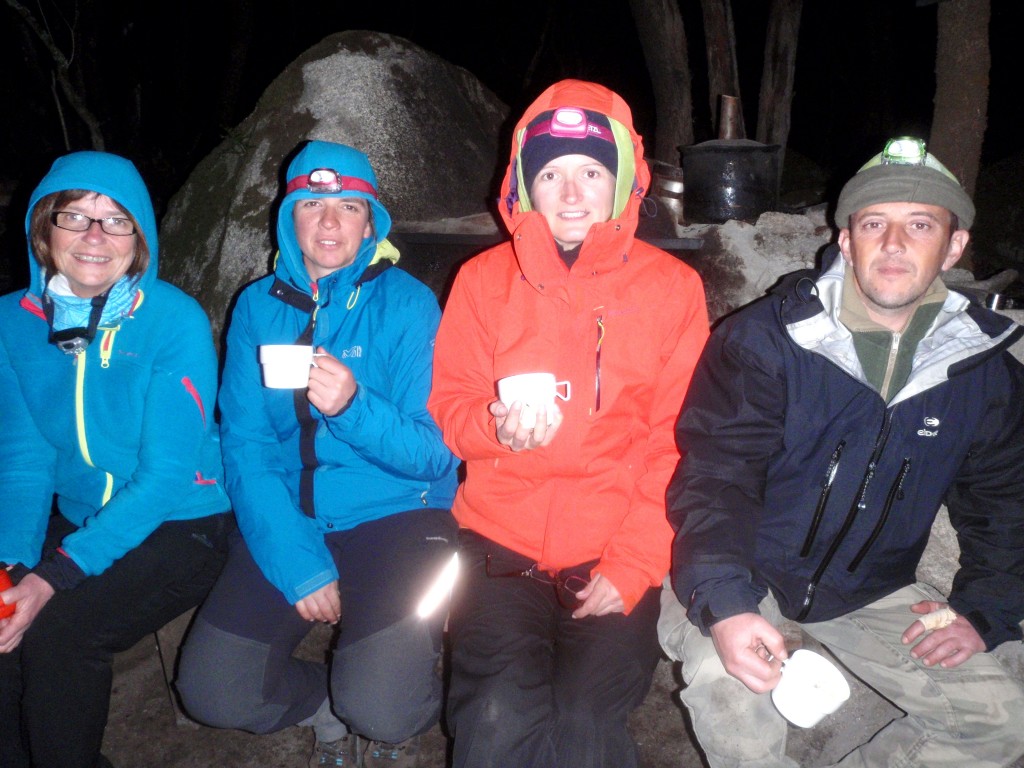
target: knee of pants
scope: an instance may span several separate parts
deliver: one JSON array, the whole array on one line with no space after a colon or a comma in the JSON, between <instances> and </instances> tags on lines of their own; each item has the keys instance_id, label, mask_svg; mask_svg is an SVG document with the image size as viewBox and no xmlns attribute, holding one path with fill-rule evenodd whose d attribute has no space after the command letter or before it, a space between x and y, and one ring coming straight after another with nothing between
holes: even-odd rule
<instances>
[{"instance_id":1,"label":"knee of pants","mask_svg":"<svg viewBox=\"0 0 1024 768\"><path fill-rule=\"evenodd\" d=\"M992 690L992 699L982 703L984 714L976 709L969 725L961 723L962 732L971 731L988 743L1003 745L1007 755L1024 756L1024 693L1024 688L1015 681L1010 681L1000 690Z\"/></svg>"},{"instance_id":2,"label":"knee of pants","mask_svg":"<svg viewBox=\"0 0 1024 768\"><path fill-rule=\"evenodd\" d=\"M176 686L185 710L193 719L213 727L242 729L256 733L267 733L276 726L282 707L265 704L262 692L262 683L268 650L265 645L224 631L197 617L182 649Z\"/></svg>"},{"instance_id":3,"label":"knee of pants","mask_svg":"<svg viewBox=\"0 0 1024 768\"><path fill-rule=\"evenodd\" d=\"M82 626L69 621L58 611L42 612L25 633L21 645L22 656L28 664L33 660L51 660L59 665L61 657L70 658L105 658L112 659L115 649L104 644L107 634L102 626Z\"/></svg>"},{"instance_id":4,"label":"knee of pants","mask_svg":"<svg viewBox=\"0 0 1024 768\"><path fill-rule=\"evenodd\" d=\"M682 660L682 646L686 629L691 626L686 611L672 590L667 579L660 596L661 607L658 623L658 636L660 645L667 656L674 661Z\"/></svg>"},{"instance_id":5,"label":"knee of pants","mask_svg":"<svg viewBox=\"0 0 1024 768\"><path fill-rule=\"evenodd\" d=\"M399 742L425 730L439 719L442 690L439 663L440 654L435 650L429 627L414 619L399 622L383 630L337 650L332 663L331 683L334 711L355 732L381 741Z\"/></svg>"},{"instance_id":6,"label":"knee of pants","mask_svg":"<svg viewBox=\"0 0 1024 768\"><path fill-rule=\"evenodd\" d=\"M785 750L787 724L774 708L769 694L755 694L734 678L727 676L711 680L704 679L701 684L687 686L679 695L680 701L687 707L694 733L705 752L724 761L720 764L774 765Z\"/></svg>"},{"instance_id":7,"label":"knee of pants","mask_svg":"<svg viewBox=\"0 0 1024 768\"><path fill-rule=\"evenodd\" d=\"M631 659L622 659L616 663L610 660L603 668L597 668L589 665L577 670L568 670L564 663L554 681L554 700L559 711L568 713L578 720L598 724L624 722L629 713L642 703L649 689L653 675Z\"/></svg>"}]
</instances>

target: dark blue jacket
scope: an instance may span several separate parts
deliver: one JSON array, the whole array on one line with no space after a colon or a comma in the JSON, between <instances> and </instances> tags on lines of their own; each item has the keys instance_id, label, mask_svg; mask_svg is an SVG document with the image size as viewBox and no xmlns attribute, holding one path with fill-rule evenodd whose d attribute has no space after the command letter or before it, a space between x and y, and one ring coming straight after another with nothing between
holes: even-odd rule
<instances>
[{"instance_id":1,"label":"dark blue jacket","mask_svg":"<svg viewBox=\"0 0 1024 768\"><path fill-rule=\"evenodd\" d=\"M770 588L786 617L800 621L822 621L847 613L912 583L939 506L946 503L961 546L961 566L953 582L950 605L974 625L990 650L1005 640L1020 639L1024 608L1024 367L1006 350L1024 331L1005 317L979 307L952 291L916 352L909 381L888 403L865 381L849 330L838 322L844 269L841 256L823 274L798 273L783 281L775 292L721 322L706 346L677 425L677 439L684 456L668 489L668 516L675 530L672 583L691 620L706 634L714 621L752 611Z\"/></svg>"}]
</instances>

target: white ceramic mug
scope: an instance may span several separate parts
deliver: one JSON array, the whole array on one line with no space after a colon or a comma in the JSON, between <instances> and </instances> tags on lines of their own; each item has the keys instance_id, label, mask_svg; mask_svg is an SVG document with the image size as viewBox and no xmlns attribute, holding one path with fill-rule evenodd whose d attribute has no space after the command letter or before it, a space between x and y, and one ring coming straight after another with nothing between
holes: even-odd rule
<instances>
[{"instance_id":1,"label":"white ceramic mug","mask_svg":"<svg viewBox=\"0 0 1024 768\"><path fill-rule=\"evenodd\" d=\"M308 387L310 367L315 365L313 347L309 345L293 344L268 344L259 346L259 359L262 369L264 386L271 388L295 389Z\"/></svg>"},{"instance_id":2,"label":"white ceramic mug","mask_svg":"<svg viewBox=\"0 0 1024 768\"><path fill-rule=\"evenodd\" d=\"M849 684L838 667L822 655L807 649L798 649L783 663L781 680L771 693L773 703L781 714L790 722L799 727L811 728L827 715L836 711L851 695Z\"/></svg>"},{"instance_id":3,"label":"white ceramic mug","mask_svg":"<svg viewBox=\"0 0 1024 768\"><path fill-rule=\"evenodd\" d=\"M548 425L554 421L555 398L567 401L571 398L571 387L569 381L557 381L554 373L532 372L504 377L497 382L499 399L510 409L515 402L521 402L520 425L532 429L536 423L536 409L542 406L546 408ZM564 394L559 390L562 386L565 390Z\"/></svg>"}]
</instances>

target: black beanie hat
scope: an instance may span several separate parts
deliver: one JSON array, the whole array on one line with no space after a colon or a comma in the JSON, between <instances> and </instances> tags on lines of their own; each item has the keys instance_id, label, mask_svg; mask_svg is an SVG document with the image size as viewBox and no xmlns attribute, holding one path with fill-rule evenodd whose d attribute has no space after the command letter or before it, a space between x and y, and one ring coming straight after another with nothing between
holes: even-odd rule
<instances>
[{"instance_id":1,"label":"black beanie hat","mask_svg":"<svg viewBox=\"0 0 1024 768\"><path fill-rule=\"evenodd\" d=\"M528 124L520 154L524 181L529 189L541 169L552 160L560 156L578 154L590 157L603 164L613 175L617 175L618 165L618 151L608 118L600 113L573 108L561 108L542 113ZM577 119L584 113L587 121L578 120L577 126L582 134L578 136L568 135L555 126L554 130L558 135L552 135L552 119L557 111L561 118Z\"/></svg>"}]
</instances>

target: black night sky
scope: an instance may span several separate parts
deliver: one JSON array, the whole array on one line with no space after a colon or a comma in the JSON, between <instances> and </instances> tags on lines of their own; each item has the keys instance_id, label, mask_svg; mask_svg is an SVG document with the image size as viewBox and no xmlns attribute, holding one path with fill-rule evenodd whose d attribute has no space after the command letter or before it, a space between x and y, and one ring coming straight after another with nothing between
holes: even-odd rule
<instances>
[{"instance_id":1,"label":"black night sky","mask_svg":"<svg viewBox=\"0 0 1024 768\"><path fill-rule=\"evenodd\" d=\"M108 0L41 0L26 6L47 25L102 120L107 149L135 159L151 187L159 211L197 162L252 110L266 86L298 55L330 34L348 29L369 29L400 35L471 71L516 113L550 82L568 76L600 81L622 94L632 106L638 128L653 147L653 98L627 0L529 0L501 5L468 1L423 3L404 10L391 3L253 3L246 0L182 0L173 4ZM928 136L932 110L937 6L908 0L805 0L801 22L788 154L805 156L829 175L848 175L889 136L907 133ZM56 100L50 56L8 2L0 6L0 96L6 106L0 119L0 183L10 192L33 186L55 157L71 149L89 148L89 136L62 98ZM1018 5L1014 0L991 0L991 94L982 165L996 163L1017 150L1023 126L1018 102L1022 67L1016 45ZM747 135L753 137L769 3L765 0L732 0ZM693 78L694 127L697 141L711 139L710 116L700 2L681 0Z\"/></svg>"}]
</instances>

